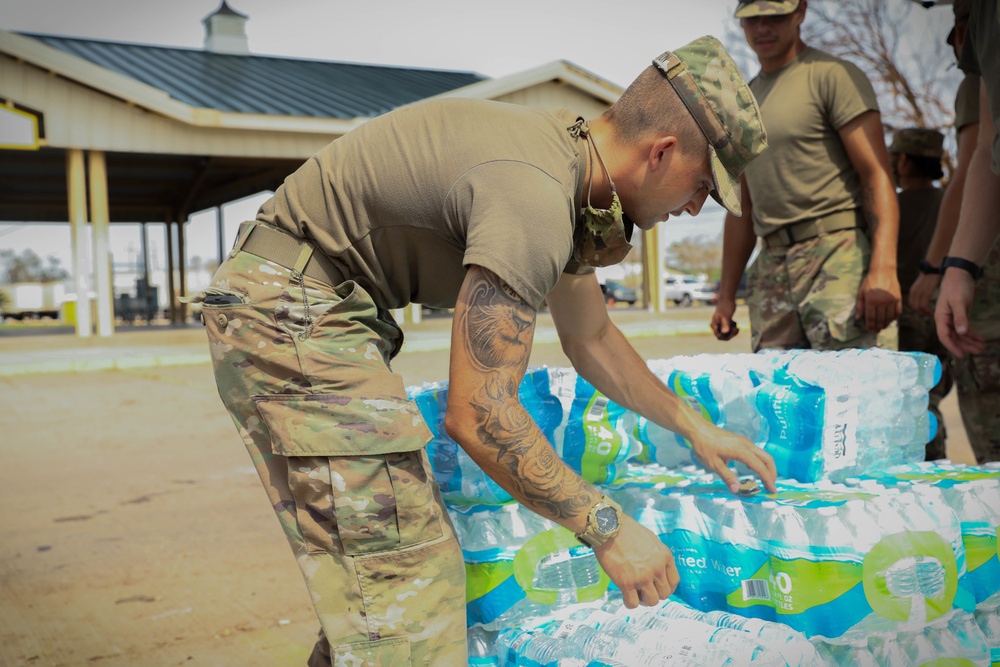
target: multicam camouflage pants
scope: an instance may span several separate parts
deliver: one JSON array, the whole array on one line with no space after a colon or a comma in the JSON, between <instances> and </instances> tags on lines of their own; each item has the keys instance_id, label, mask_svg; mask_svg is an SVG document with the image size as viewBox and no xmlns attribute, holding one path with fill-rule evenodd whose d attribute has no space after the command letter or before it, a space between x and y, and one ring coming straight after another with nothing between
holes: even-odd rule
<instances>
[{"instance_id":1,"label":"multicam camouflage pants","mask_svg":"<svg viewBox=\"0 0 1000 667\"><path fill-rule=\"evenodd\" d=\"M979 462L1000 461L1000 243L993 247L985 265L985 275L977 282L970 318L970 328L986 338L986 349L980 355L967 355L962 359L956 361L956 380L960 410L970 444Z\"/></svg>"},{"instance_id":2,"label":"multicam camouflage pants","mask_svg":"<svg viewBox=\"0 0 1000 667\"><path fill-rule=\"evenodd\" d=\"M903 309L898 322L899 350L922 352L935 355L939 358L942 368L941 380L929 391L929 409L938 420L938 430L936 436L925 446L925 460L931 461L946 458L946 443L947 433L939 403L947 396L953 385L952 359L951 355L938 338L933 317L921 315L907 305L908 294L903 293Z\"/></svg>"},{"instance_id":3,"label":"multicam camouflage pants","mask_svg":"<svg viewBox=\"0 0 1000 667\"><path fill-rule=\"evenodd\" d=\"M856 228L824 234L787 247L763 247L748 270L747 287L752 350L809 348L827 350L872 347L876 342L876 335L865 330L863 321L856 319L855 307L859 288L866 272L871 252L870 243L864 232Z\"/></svg>"},{"instance_id":4,"label":"multicam camouflage pants","mask_svg":"<svg viewBox=\"0 0 1000 667\"><path fill-rule=\"evenodd\" d=\"M460 548L435 482L423 447L432 437L416 406L407 399L402 379L388 368L388 360L402 333L382 317L366 292L350 280L333 288L306 276L298 283L286 268L241 250L232 254L217 272L207 294L230 295L237 303L202 306L219 392L242 437L303 574L321 624L321 634L308 664L341 666L466 665L465 570Z\"/></svg>"}]
</instances>

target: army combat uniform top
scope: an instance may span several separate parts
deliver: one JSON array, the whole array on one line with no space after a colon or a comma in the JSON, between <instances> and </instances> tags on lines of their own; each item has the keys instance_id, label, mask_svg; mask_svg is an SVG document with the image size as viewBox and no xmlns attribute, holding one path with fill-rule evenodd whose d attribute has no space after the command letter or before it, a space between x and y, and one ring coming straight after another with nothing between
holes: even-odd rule
<instances>
[{"instance_id":1,"label":"army combat uniform top","mask_svg":"<svg viewBox=\"0 0 1000 667\"><path fill-rule=\"evenodd\" d=\"M861 184L837 131L864 112L879 110L871 83L856 66L807 46L797 58L777 72L758 74L749 84L759 103L770 147L744 171L752 205L753 231L763 239L763 247L747 274L753 348L802 348L833 349L871 346L875 340L855 318L854 308L858 290L867 270L871 250L861 211Z\"/></svg>"},{"instance_id":2,"label":"army combat uniform top","mask_svg":"<svg viewBox=\"0 0 1000 667\"><path fill-rule=\"evenodd\" d=\"M574 227L581 204L586 159L577 148L580 138L568 130L579 118L566 111L543 111L488 101L447 100L418 103L372 120L324 148L289 177L251 222L243 223L236 245L204 294L203 312L220 394L242 436L304 576L322 628L309 665L467 665L465 564L424 449L433 435L388 362L402 344L402 333L387 311L413 302L453 308L469 264L482 266L496 274L536 307L565 271L590 272L572 260Z\"/></svg>"}]
</instances>

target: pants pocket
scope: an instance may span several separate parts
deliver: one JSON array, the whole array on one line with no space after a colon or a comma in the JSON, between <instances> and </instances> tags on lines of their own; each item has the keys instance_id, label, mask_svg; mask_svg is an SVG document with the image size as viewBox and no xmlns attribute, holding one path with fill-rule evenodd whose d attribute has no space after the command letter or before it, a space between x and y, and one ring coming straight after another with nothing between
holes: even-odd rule
<instances>
[{"instance_id":1,"label":"pants pocket","mask_svg":"<svg viewBox=\"0 0 1000 667\"><path fill-rule=\"evenodd\" d=\"M978 355L969 355L967 362L969 376L978 391L986 393L1000 393L1000 355L987 353Z\"/></svg>"},{"instance_id":2,"label":"pants pocket","mask_svg":"<svg viewBox=\"0 0 1000 667\"><path fill-rule=\"evenodd\" d=\"M409 401L355 397L337 394L255 396L254 401L270 432L272 453L288 458L288 482L298 522L309 551L354 555L389 551L437 539L443 535L444 510L436 500L435 483L429 471L424 445L432 436L415 405Z\"/></svg>"},{"instance_id":3,"label":"pants pocket","mask_svg":"<svg viewBox=\"0 0 1000 667\"><path fill-rule=\"evenodd\" d=\"M466 620L466 588L465 567L460 547L454 535L419 546L387 553L358 556L354 560L371 638L376 639L402 635L408 635L414 664L450 666L467 665L465 636Z\"/></svg>"},{"instance_id":4,"label":"pants pocket","mask_svg":"<svg viewBox=\"0 0 1000 667\"><path fill-rule=\"evenodd\" d=\"M332 649L332 667L356 667L362 665L366 667L407 667L411 666L409 640L404 637L398 637L369 642L362 642L337 646Z\"/></svg>"},{"instance_id":5,"label":"pants pocket","mask_svg":"<svg viewBox=\"0 0 1000 667\"><path fill-rule=\"evenodd\" d=\"M390 551L420 544L444 536L442 508L435 501L432 484L424 472L422 461L427 458L422 450L374 455L338 456L328 458L332 493L333 510L343 551L349 556Z\"/></svg>"}]
</instances>

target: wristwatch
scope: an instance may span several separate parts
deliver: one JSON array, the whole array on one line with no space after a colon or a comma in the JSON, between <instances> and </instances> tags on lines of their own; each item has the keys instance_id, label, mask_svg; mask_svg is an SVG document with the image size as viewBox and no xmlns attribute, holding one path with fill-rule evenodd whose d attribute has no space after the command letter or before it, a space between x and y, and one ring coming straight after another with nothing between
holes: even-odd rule
<instances>
[{"instance_id":1,"label":"wristwatch","mask_svg":"<svg viewBox=\"0 0 1000 667\"><path fill-rule=\"evenodd\" d=\"M945 256L942 261L940 269L942 273L949 267L959 268L964 270L971 274L973 280L977 280L982 277L983 273L982 267L972 261L959 257L951 257Z\"/></svg>"},{"instance_id":2,"label":"wristwatch","mask_svg":"<svg viewBox=\"0 0 1000 667\"><path fill-rule=\"evenodd\" d=\"M581 533L576 534L577 539L586 546L593 548L600 546L616 535L619 529L622 511L620 505L605 495L600 500L592 506L588 514L586 529Z\"/></svg>"},{"instance_id":3,"label":"wristwatch","mask_svg":"<svg viewBox=\"0 0 1000 667\"><path fill-rule=\"evenodd\" d=\"M925 259L921 259L918 265L919 272L923 274L939 275L942 272L940 267L933 265Z\"/></svg>"}]
</instances>

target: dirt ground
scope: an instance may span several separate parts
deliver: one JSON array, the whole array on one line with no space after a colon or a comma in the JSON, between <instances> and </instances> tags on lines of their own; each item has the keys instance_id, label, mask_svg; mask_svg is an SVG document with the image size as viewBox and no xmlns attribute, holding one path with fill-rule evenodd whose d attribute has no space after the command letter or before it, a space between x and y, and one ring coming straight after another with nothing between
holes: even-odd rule
<instances>
[{"instance_id":1,"label":"dirt ground","mask_svg":"<svg viewBox=\"0 0 1000 667\"><path fill-rule=\"evenodd\" d=\"M304 665L318 628L300 575L239 438L217 395L208 363L196 365L80 373L56 373L0 378L0 491L4 509L0 535L0 665L129 667L165 665L276 667ZM633 343L645 358L661 358L681 354L748 351L748 335L725 345L704 334L637 338ZM446 378L448 351L408 353L404 350L393 366L410 385ZM144 340L190 345L204 340L200 329L122 334L116 344L143 344ZM954 460L971 460L952 395L944 404ZM0 351L75 344L101 345L64 336L32 339L0 339ZM531 364L566 365L567 361L555 343L535 346Z\"/></svg>"}]
</instances>

